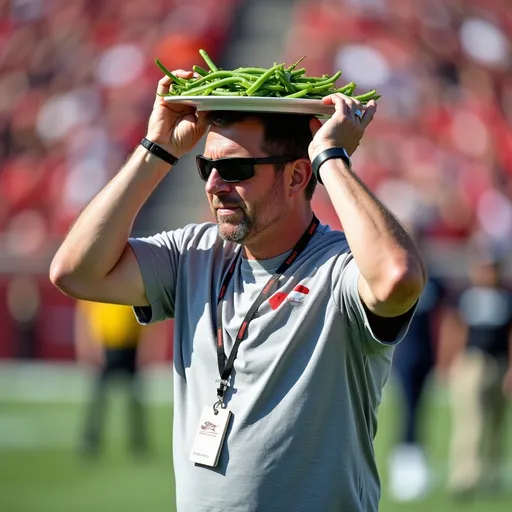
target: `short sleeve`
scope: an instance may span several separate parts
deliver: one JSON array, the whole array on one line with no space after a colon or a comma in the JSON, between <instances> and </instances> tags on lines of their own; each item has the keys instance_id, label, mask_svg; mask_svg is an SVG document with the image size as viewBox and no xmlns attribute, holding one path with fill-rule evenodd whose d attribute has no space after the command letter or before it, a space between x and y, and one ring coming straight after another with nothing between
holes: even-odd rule
<instances>
[{"instance_id":1,"label":"short sleeve","mask_svg":"<svg viewBox=\"0 0 512 512\"><path fill-rule=\"evenodd\" d=\"M151 305L143 307L134 307L134 311L138 321L142 324L147 324L161 321L174 316L177 274L181 248L181 241L184 230L180 230L165 232L150 237L140 238L129 238L129 243L138 261L144 284L146 296Z\"/></svg>"},{"instance_id":2,"label":"short sleeve","mask_svg":"<svg viewBox=\"0 0 512 512\"><path fill-rule=\"evenodd\" d=\"M414 313L412 311L410 315L404 315L403 325L393 341L384 341L377 337L373 331L358 291L358 283L360 275L360 271L351 253L348 253L340 256L336 264L332 282L332 291L335 302L342 313L346 315L351 328L351 332L358 338L363 347L363 352L368 354L377 352L388 347L398 344L405 336L407 332Z\"/></svg>"}]
</instances>

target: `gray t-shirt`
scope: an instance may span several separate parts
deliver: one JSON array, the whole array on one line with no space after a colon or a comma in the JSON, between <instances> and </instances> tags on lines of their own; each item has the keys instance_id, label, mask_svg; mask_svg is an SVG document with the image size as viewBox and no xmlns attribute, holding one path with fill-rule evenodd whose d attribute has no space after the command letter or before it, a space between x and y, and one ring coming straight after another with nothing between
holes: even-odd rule
<instances>
[{"instance_id":1,"label":"gray t-shirt","mask_svg":"<svg viewBox=\"0 0 512 512\"><path fill-rule=\"evenodd\" d=\"M393 345L379 341L372 332L358 293L357 282L360 273L350 251L344 234L321 225L306 248L278 282L270 299L261 305L240 346L226 400L233 416L218 466L213 468L195 464L188 459L203 407L215 403L218 372L216 346L216 302L223 277L241 246L220 240L215 224L200 224L146 238L129 240L140 266L150 307L134 309L139 320L143 324L175 317L174 362L174 420L173 447L178 511L183 512L245 512L378 511L380 484L374 457L373 441L377 426L377 410L390 368ZM225 349L228 355L246 313L269 278L286 256L256 262L240 257L222 305ZM396 341L403 337L407 329L405 324Z\"/></svg>"}]
</instances>

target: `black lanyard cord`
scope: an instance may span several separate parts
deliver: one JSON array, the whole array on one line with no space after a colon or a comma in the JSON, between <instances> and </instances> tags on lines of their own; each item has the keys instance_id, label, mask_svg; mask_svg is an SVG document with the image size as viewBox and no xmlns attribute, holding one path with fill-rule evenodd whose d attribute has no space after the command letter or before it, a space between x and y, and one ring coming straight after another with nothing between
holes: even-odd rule
<instances>
[{"instance_id":1,"label":"black lanyard cord","mask_svg":"<svg viewBox=\"0 0 512 512\"><path fill-rule=\"evenodd\" d=\"M222 284L217 303L217 356L219 372L221 380L221 384L217 390L218 397L222 400L239 348L249 325L261 304L270 296L272 290L279 279L291 266L307 245L313 236L319 224L317 217L313 214L313 219L308 227L289 255L270 278L261 291L256 299L247 312L237 334L233 347L227 358L224 349L224 339L222 317L222 302L229 284L233 276L236 264L240 256L240 251L235 257L231 264Z\"/></svg>"}]
</instances>

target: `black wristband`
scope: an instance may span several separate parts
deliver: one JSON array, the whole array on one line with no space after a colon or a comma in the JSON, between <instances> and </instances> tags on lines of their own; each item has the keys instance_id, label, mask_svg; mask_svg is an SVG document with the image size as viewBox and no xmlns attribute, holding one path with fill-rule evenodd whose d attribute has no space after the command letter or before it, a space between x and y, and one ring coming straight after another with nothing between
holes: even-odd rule
<instances>
[{"instance_id":1,"label":"black wristband","mask_svg":"<svg viewBox=\"0 0 512 512\"><path fill-rule=\"evenodd\" d=\"M312 164L312 171L317 180L321 184L323 184L319 173L320 167L324 162L330 159L335 158L341 158L345 163L350 170L351 166L351 161L349 156L347 152L344 148L331 148L321 152L313 159Z\"/></svg>"},{"instance_id":2,"label":"black wristband","mask_svg":"<svg viewBox=\"0 0 512 512\"><path fill-rule=\"evenodd\" d=\"M146 149L151 153L163 160L171 165L175 165L178 161L178 158L175 157L170 153L165 150L161 147L146 138L143 138L140 143Z\"/></svg>"}]
</instances>

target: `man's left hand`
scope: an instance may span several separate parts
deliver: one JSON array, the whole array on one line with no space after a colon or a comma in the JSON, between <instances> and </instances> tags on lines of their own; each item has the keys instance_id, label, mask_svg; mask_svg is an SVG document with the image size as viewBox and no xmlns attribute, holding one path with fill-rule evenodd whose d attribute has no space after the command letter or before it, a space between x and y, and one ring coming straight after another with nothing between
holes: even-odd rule
<instances>
[{"instance_id":1,"label":"man's left hand","mask_svg":"<svg viewBox=\"0 0 512 512\"><path fill-rule=\"evenodd\" d=\"M370 100L365 106L358 100L340 93L336 93L323 98L322 101L326 105L330 104L335 106L335 112L332 117L322 125L321 121L316 118L312 120L310 125L313 135L313 139L309 147L309 154L311 161L323 150L336 147L345 149L351 156L357 148L365 130L374 117L377 108L377 104L375 100Z\"/></svg>"}]
</instances>

